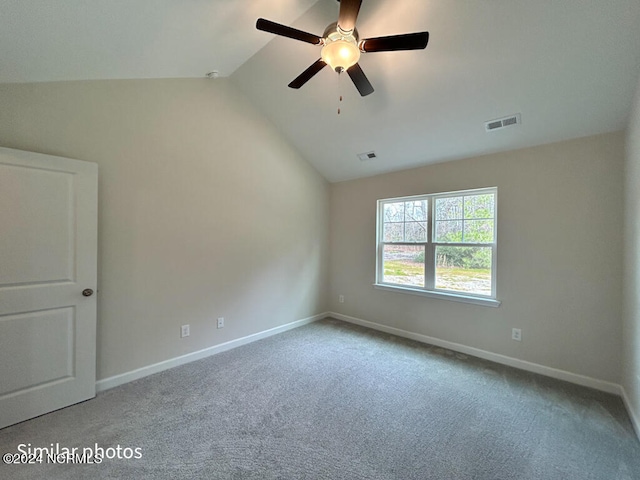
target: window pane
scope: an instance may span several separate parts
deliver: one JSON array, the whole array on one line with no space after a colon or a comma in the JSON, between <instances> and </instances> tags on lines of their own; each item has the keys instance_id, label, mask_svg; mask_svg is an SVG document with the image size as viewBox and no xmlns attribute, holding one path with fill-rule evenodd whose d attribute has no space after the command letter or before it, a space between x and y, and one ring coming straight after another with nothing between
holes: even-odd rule
<instances>
[{"instance_id":1,"label":"window pane","mask_svg":"<svg viewBox=\"0 0 640 480\"><path fill-rule=\"evenodd\" d=\"M463 219L463 197L449 197L447 198L437 198L435 205L436 212L435 214L436 220L448 220Z\"/></svg>"},{"instance_id":2,"label":"window pane","mask_svg":"<svg viewBox=\"0 0 640 480\"><path fill-rule=\"evenodd\" d=\"M384 223L384 233L383 237L385 242L402 242L404 239L403 231L404 223Z\"/></svg>"},{"instance_id":3,"label":"window pane","mask_svg":"<svg viewBox=\"0 0 640 480\"><path fill-rule=\"evenodd\" d=\"M427 222L407 222L405 225L405 242L426 242L427 238Z\"/></svg>"},{"instance_id":4,"label":"window pane","mask_svg":"<svg viewBox=\"0 0 640 480\"><path fill-rule=\"evenodd\" d=\"M436 274L435 285L436 289L446 290L487 296L491 296L491 277L492 251L491 247L458 247L436 246Z\"/></svg>"},{"instance_id":5,"label":"window pane","mask_svg":"<svg viewBox=\"0 0 640 480\"><path fill-rule=\"evenodd\" d=\"M464 243L493 243L494 222L493 220L464 220Z\"/></svg>"},{"instance_id":6,"label":"window pane","mask_svg":"<svg viewBox=\"0 0 640 480\"><path fill-rule=\"evenodd\" d=\"M397 203L392 203L384 204L384 222L404 222L404 202L399 202Z\"/></svg>"},{"instance_id":7,"label":"window pane","mask_svg":"<svg viewBox=\"0 0 640 480\"><path fill-rule=\"evenodd\" d=\"M483 194L481 195L472 195L464 197L464 219L494 218L494 202L495 198L494 194Z\"/></svg>"},{"instance_id":8,"label":"window pane","mask_svg":"<svg viewBox=\"0 0 640 480\"><path fill-rule=\"evenodd\" d=\"M383 253L383 282L414 286L424 287L424 276L425 254L424 246L415 246L385 245Z\"/></svg>"},{"instance_id":9,"label":"window pane","mask_svg":"<svg viewBox=\"0 0 640 480\"><path fill-rule=\"evenodd\" d=\"M463 238L462 231L463 233L462 220L454 220L452 221L436 221L435 242L452 243L461 243Z\"/></svg>"},{"instance_id":10,"label":"window pane","mask_svg":"<svg viewBox=\"0 0 640 480\"><path fill-rule=\"evenodd\" d=\"M427 201L423 200L419 201L405 202L405 221L427 221Z\"/></svg>"}]
</instances>

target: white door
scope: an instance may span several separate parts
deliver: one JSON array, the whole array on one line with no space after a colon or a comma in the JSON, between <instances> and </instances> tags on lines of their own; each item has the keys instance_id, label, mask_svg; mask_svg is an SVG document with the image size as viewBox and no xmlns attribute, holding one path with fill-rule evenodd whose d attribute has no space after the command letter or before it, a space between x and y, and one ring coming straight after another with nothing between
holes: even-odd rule
<instances>
[{"instance_id":1,"label":"white door","mask_svg":"<svg viewBox=\"0 0 640 480\"><path fill-rule=\"evenodd\" d=\"M95 396L96 339L97 209L97 164L29 152L0 148L0 428L91 398Z\"/></svg>"}]
</instances>

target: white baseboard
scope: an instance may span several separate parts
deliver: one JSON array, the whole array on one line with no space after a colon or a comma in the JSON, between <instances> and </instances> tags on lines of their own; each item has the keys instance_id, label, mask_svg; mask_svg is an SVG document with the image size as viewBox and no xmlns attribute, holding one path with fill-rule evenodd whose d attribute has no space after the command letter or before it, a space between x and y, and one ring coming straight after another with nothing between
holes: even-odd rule
<instances>
[{"instance_id":1,"label":"white baseboard","mask_svg":"<svg viewBox=\"0 0 640 480\"><path fill-rule=\"evenodd\" d=\"M364 320L329 311L328 316L351 323L387 333L429 344L488 360L508 366L562 380L621 396L623 391L620 385L613 383L530 362L444 340Z\"/></svg>"},{"instance_id":2,"label":"white baseboard","mask_svg":"<svg viewBox=\"0 0 640 480\"><path fill-rule=\"evenodd\" d=\"M624 387L621 387L622 393L622 398L634 428L639 440L640 440L640 415L635 411L631 402Z\"/></svg>"},{"instance_id":3,"label":"white baseboard","mask_svg":"<svg viewBox=\"0 0 640 480\"><path fill-rule=\"evenodd\" d=\"M188 363L208 357L250 343L308 324L329 316L327 313L323 313L299 320L250 335L210 347L194 352L140 368L135 370L103 379L96 382L96 391L100 392L147 376L156 373Z\"/></svg>"}]
</instances>

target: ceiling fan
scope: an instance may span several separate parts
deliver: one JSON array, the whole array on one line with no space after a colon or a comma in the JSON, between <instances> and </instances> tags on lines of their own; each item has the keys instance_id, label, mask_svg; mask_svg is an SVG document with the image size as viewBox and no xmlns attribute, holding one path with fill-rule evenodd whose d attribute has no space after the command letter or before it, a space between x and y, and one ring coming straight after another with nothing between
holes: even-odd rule
<instances>
[{"instance_id":1,"label":"ceiling fan","mask_svg":"<svg viewBox=\"0 0 640 480\"><path fill-rule=\"evenodd\" d=\"M362 0L340 0L340 5L338 21L327 26L322 37L261 18L257 20L256 29L316 45L322 46L321 57L289 84L290 88L298 89L302 86L327 65L340 74L345 70L362 96L370 95L374 90L358 62L361 53L404 50L414 50L426 48L429 37L429 32L422 32L379 37L360 40L358 32L355 26Z\"/></svg>"}]
</instances>

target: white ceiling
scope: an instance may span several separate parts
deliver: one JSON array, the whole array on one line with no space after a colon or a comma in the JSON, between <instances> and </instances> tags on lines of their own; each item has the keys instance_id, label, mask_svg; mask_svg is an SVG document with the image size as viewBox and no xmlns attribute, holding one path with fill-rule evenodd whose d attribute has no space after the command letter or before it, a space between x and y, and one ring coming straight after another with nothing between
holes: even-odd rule
<instances>
[{"instance_id":1,"label":"white ceiling","mask_svg":"<svg viewBox=\"0 0 640 480\"><path fill-rule=\"evenodd\" d=\"M332 0L0 0L0 82L26 82L86 79L200 77L213 69L228 77L274 122L286 138L331 182L437 162L624 129L640 73L640 0L364 0L357 23L361 38L427 30L431 39L425 51L363 53L360 63L376 91L361 99L348 77L324 69L299 90L287 89L287 84L319 57L319 47L255 30L255 19L262 17L320 35L326 26L337 19L339 4ZM523 125L486 133L484 121L521 112ZM375 149L377 158L363 163L355 154Z\"/></svg>"},{"instance_id":2,"label":"white ceiling","mask_svg":"<svg viewBox=\"0 0 640 480\"><path fill-rule=\"evenodd\" d=\"M209 71L218 70L222 76L228 76L272 39L255 30L256 18L269 14L285 23L292 22L318 0L13 0L0 0L0 83L103 79L203 77Z\"/></svg>"}]
</instances>

